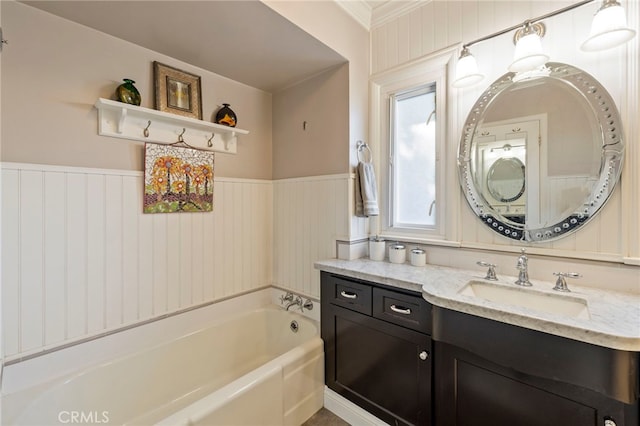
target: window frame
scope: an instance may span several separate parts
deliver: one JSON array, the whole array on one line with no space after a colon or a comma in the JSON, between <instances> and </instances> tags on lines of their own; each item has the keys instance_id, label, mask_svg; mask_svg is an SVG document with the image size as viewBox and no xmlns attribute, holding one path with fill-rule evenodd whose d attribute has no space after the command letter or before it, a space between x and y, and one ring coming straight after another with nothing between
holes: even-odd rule
<instances>
[{"instance_id":1,"label":"window frame","mask_svg":"<svg viewBox=\"0 0 640 426\"><path fill-rule=\"evenodd\" d=\"M448 157L447 138L450 125L448 118L448 93L447 84L449 72L449 64L453 57L453 50L447 49L438 53L371 78L371 96L372 138L377 142L379 159L380 214L377 224L371 225L371 232L381 235L389 239L398 239L423 241L428 240L444 240L447 227L445 215L447 170L446 161ZM390 162L392 158L391 135L393 130L391 124L391 95L422 86L426 86L431 83L436 83L436 114L437 118L436 135L436 214L436 223L434 227L393 226L392 182Z\"/></svg>"},{"instance_id":2,"label":"window frame","mask_svg":"<svg viewBox=\"0 0 640 426\"><path fill-rule=\"evenodd\" d=\"M395 166L395 140L397 135L396 131L395 122L396 106L398 102L412 97L430 93L434 93L435 98L436 136L435 152L436 158L435 162L436 168L435 174L436 182L436 198L433 202L437 204L438 195L439 191L438 187L438 172L441 167L439 163L440 149L438 138L439 136L438 130L441 125L438 122L438 83L432 81L405 89L389 93L389 130L388 145L389 155L387 181L388 179L389 203L388 207L389 213L388 228L406 230L411 229L419 232L426 231L432 231L436 229L438 224L438 212L435 208L436 218L436 225L423 225L411 223L404 223L396 219L396 209L398 192L395 184L397 168Z\"/></svg>"}]
</instances>

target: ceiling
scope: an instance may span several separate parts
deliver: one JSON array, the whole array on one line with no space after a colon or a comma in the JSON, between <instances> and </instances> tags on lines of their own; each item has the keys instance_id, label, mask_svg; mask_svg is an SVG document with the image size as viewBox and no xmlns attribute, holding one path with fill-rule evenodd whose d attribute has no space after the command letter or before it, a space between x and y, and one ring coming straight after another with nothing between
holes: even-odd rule
<instances>
[{"instance_id":1,"label":"ceiling","mask_svg":"<svg viewBox=\"0 0 640 426\"><path fill-rule=\"evenodd\" d=\"M346 61L343 57L259 1L169 1L135 0L125 2L109 1L24 1L24 3L78 23L248 85L273 93Z\"/></svg>"}]
</instances>

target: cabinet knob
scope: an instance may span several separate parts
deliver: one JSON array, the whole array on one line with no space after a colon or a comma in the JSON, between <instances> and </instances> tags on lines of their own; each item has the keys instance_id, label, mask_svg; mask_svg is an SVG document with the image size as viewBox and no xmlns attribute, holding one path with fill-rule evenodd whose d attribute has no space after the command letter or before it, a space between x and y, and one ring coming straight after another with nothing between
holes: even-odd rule
<instances>
[{"instance_id":1,"label":"cabinet knob","mask_svg":"<svg viewBox=\"0 0 640 426\"><path fill-rule=\"evenodd\" d=\"M611 419L605 419L604 424L604 426L617 426L615 421Z\"/></svg>"},{"instance_id":2,"label":"cabinet knob","mask_svg":"<svg viewBox=\"0 0 640 426\"><path fill-rule=\"evenodd\" d=\"M429 353L427 351L423 351L419 354L419 358L424 361L425 360L427 360L429 356ZM613 425L606 425L609 426L615 426L615 424Z\"/></svg>"}]
</instances>

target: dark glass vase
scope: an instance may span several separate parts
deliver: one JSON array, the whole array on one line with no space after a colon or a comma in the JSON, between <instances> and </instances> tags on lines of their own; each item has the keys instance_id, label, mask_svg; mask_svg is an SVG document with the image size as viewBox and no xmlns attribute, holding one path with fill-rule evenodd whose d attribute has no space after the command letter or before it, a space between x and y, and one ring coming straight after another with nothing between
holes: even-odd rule
<instances>
[{"instance_id":1,"label":"dark glass vase","mask_svg":"<svg viewBox=\"0 0 640 426\"><path fill-rule=\"evenodd\" d=\"M116 92L117 99L121 102L125 103L139 106L141 103L141 98L140 94L137 89L134 85L135 81L128 79L124 79L124 83L117 87Z\"/></svg>"},{"instance_id":2,"label":"dark glass vase","mask_svg":"<svg viewBox=\"0 0 640 426\"><path fill-rule=\"evenodd\" d=\"M230 104L224 103L222 108L216 113L215 122L219 124L225 125L231 127L235 127L237 123L237 117L234 111L230 109Z\"/></svg>"}]
</instances>

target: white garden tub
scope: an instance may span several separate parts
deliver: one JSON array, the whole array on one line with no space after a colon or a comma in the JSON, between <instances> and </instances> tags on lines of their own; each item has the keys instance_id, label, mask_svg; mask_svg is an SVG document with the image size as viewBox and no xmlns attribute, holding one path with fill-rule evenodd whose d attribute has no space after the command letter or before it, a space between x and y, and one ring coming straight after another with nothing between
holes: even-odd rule
<instances>
[{"instance_id":1,"label":"white garden tub","mask_svg":"<svg viewBox=\"0 0 640 426\"><path fill-rule=\"evenodd\" d=\"M105 363L37 388L6 396L3 402L3 424L26 425L85 424L130 425L278 425L299 425L322 406L324 386L324 354L317 324L297 314L269 307L244 314L164 344ZM293 320L297 326L297 332L291 331Z\"/></svg>"}]
</instances>

